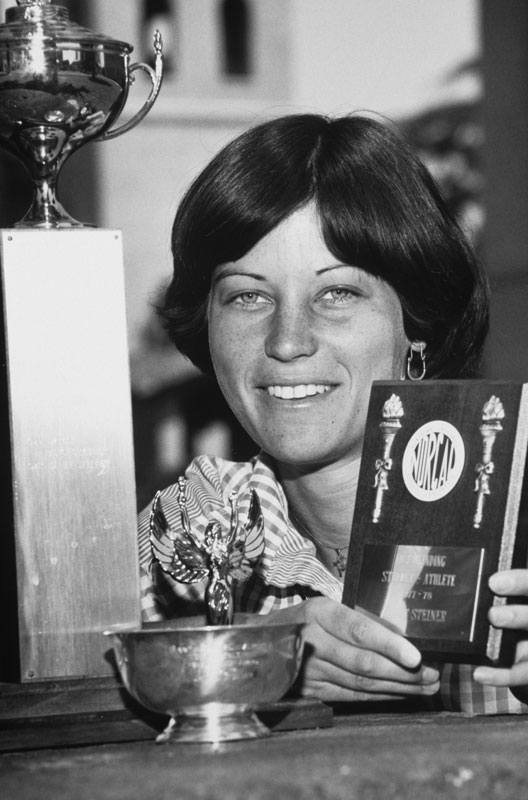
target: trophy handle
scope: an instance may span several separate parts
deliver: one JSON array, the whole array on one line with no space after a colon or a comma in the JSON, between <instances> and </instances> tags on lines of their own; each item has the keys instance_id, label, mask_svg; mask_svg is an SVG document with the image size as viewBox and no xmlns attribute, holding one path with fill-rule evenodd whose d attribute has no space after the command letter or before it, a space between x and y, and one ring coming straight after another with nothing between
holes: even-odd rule
<instances>
[{"instance_id":1,"label":"trophy handle","mask_svg":"<svg viewBox=\"0 0 528 800\"><path fill-rule=\"evenodd\" d=\"M154 40L155 62L154 69L145 63L136 63L132 64L129 70L129 84L133 83L132 73L137 70L142 70L147 73L151 81L151 91L143 106L139 110L130 120L119 127L113 130L108 131L97 137L99 141L108 140L116 137L128 131L134 127L147 115L155 101L161 88L163 73L163 44L160 32L156 30L154 36Z\"/></svg>"}]
</instances>

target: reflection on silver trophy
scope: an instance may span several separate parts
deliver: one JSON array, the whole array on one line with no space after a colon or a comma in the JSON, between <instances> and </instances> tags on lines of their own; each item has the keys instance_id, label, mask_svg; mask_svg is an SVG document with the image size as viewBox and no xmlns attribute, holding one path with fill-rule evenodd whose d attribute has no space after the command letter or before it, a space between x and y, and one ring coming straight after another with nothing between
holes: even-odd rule
<instances>
[{"instance_id":1,"label":"reflection on silver trophy","mask_svg":"<svg viewBox=\"0 0 528 800\"><path fill-rule=\"evenodd\" d=\"M91 139L107 140L131 129L149 112L160 90L162 78L162 44L159 32L154 36L155 68L142 63L130 64L131 45L91 31L71 22L66 8L51 4L49 0L17 0L18 6L7 9L5 23L0 25L0 146L20 160L30 173L33 183L33 201L27 213L17 226L22 227L57 228L84 227L84 223L74 220L63 208L57 197L57 183L60 170L69 155ZM125 106L130 85L137 70L147 72L151 82L150 94L140 110L127 122L116 129L110 130Z\"/></svg>"}]
</instances>

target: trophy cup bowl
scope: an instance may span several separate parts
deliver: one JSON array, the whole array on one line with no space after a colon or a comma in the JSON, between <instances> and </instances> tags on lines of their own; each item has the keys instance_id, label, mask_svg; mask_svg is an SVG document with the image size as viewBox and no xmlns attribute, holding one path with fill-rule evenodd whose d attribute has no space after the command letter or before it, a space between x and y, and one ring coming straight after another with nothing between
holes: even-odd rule
<instances>
[{"instance_id":1,"label":"trophy cup bowl","mask_svg":"<svg viewBox=\"0 0 528 800\"><path fill-rule=\"evenodd\" d=\"M130 64L131 45L92 32L70 21L67 9L45 0L17 0L18 6L6 10L6 23L0 25L0 146L23 163L33 180L33 201L28 211L16 227L66 228L86 226L68 215L58 200L57 185L59 173L66 159L76 150L90 140L113 138L131 129L148 113L158 95L162 78L162 45L159 33L154 36L155 69L144 63ZM129 121L116 129L110 130L126 104L129 87L139 69L146 72L151 82L151 91L145 103Z\"/></svg>"},{"instance_id":2,"label":"trophy cup bowl","mask_svg":"<svg viewBox=\"0 0 528 800\"><path fill-rule=\"evenodd\" d=\"M217 742L266 736L271 732L257 717L255 711L261 706L279 700L293 684L300 666L302 652L301 623L183 627L169 627L168 623L164 627L150 626L139 629L105 631L112 641L119 671L127 691L141 704L152 711L169 715L171 719L165 731L157 737L157 742Z\"/></svg>"}]
</instances>

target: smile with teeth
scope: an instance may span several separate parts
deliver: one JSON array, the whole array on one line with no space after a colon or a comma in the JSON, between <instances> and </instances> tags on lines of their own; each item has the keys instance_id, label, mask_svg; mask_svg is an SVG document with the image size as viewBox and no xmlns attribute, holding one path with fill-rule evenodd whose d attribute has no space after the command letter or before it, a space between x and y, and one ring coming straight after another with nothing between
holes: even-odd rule
<instances>
[{"instance_id":1,"label":"smile with teeth","mask_svg":"<svg viewBox=\"0 0 528 800\"><path fill-rule=\"evenodd\" d=\"M274 397L282 399L301 399L310 396L327 393L331 389L331 385L313 384L301 384L297 385L275 385L266 387L268 394Z\"/></svg>"}]
</instances>

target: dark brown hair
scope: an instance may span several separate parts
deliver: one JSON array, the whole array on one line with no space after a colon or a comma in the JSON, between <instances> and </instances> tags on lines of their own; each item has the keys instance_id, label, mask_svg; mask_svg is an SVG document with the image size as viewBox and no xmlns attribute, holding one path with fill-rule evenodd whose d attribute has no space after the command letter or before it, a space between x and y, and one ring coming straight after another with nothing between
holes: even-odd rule
<instances>
[{"instance_id":1,"label":"dark brown hair","mask_svg":"<svg viewBox=\"0 0 528 800\"><path fill-rule=\"evenodd\" d=\"M307 114L282 117L251 128L222 149L192 183L181 203L174 222L172 239L174 274L160 311L173 343L201 369L212 373L207 331L207 304L212 272L218 264L240 259L261 239L295 211L313 201L317 209L326 246L335 257L383 279L395 289L402 306L407 338L427 342L427 378L471 377L476 374L488 326L488 290L485 277L463 233L448 210L430 174L402 137L389 125L358 115L335 118Z\"/></svg>"}]
</instances>

